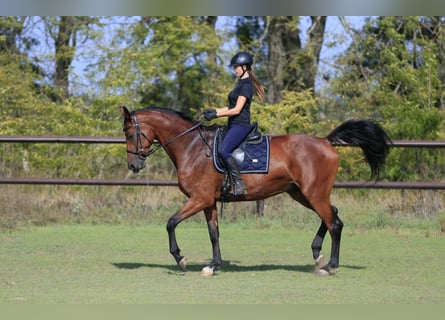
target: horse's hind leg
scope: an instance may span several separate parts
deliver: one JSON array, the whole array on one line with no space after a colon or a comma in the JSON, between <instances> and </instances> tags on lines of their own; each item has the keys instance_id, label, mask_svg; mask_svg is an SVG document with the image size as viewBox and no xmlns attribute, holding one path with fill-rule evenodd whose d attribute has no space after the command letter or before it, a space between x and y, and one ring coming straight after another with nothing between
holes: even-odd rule
<instances>
[{"instance_id":1,"label":"horse's hind leg","mask_svg":"<svg viewBox=\"0 0 445 320\"><path fill-rule=\"evenodd\" d=\"M319 258L316 259L317 273L320 275L334 274L339 265L340 246L343 224L337 215L338 211L334 206L328 205L330 206L315 207L316 212L317 212L322 220L322 224L314 239L312 246L314 257L318 254ZM331 238L331 248L330 259L327 265L322 266L323 262L320 258L319 250L321 250L322 239L321 235L326 233L326 229L329 231Z\"/></svg>"},{"instance_id":2,"label":"horse's hind leg","mask_svg":"<svg viewBox=\"0 0 445 320\"><path fill-rule=\"evenodd\" d=\"M320 275L326 275L334 273L337 268L338 268L339 264L340 244L343 225L342 221L337 216L338 211L336 207L332 206L331 207L333 218L333 222L330 228L327 227L326 223L322 220L320 227L312 243L311 247L313 252L313 256L316 264L316 273ZM331 254L330 259L327 265L324 265L324 260L322 255L320 255L325 234L329 229L332 243L331 246Z\"/></svg>"},{"instance_id":3,"label":"horse's hind leg","mask_svg":"<svg viewBox=\"0 0 445 320\"><path fill-rule=\"evenodd\" d=\"M298 187L294 186L288 190L289 195L295 200L299 202L306 207L316 212L322 220L321 224L315 236L311 245L314 261L315 259L318 274L330 274L334 272L336 268L338 268L339 264L340 242L343 225L342 221L338 218L338 212L337 208L329 204L329 200L318 199L316 202L314 199L308 199L301 191ZM325 236L328 230L330 233L332 242L331 249L331 254L329 262L326 266L320 266L323 264L322 257L320 254Z\"/></svg>"},{"instance_id":4,"label":"horse's hind leg","mask_svg":"<svg viewBox=\"0 0 445 320\"><path fill-rule=\"evenodd\" d=\"M322 221L320 226L312 243L311 246L312 251L314 260L318 263L320 257L320 253L322 249L322 243L323 245L324 238L327 232L327 228L323 221Z\"/></svg>"},{"instance_id":5,"label":"horse's hind leg","mask_svg":"<svg viewBox=\"0 0 445 320\"><path fill-rule=\"evenodd\" d=\"M327 228L326 224L322 221L318 230L313 240L311 247L313 253L313 257L316 262L319 259L322 248L323 241L328 229ZM331 206L332 209L335 214L337 214L338 210L335 206Z\"/></svg>"},{"instance_id":6,"label":"horse's hind leg","mask_svg":"<svg viewBox=\"0 0 445 320\"><path fill-rule=\"evenodd\" d=\"M331 236L332 240L331 253L331 257L329 262L328 265L330 268L335 270L339 265L339 259L340 247L341 235L343 227L343 223L338 216L338 211L336 207L331 206L332 213L334 221L333 222L330 229L329 229Z\"/></svg>"}]
</instances>

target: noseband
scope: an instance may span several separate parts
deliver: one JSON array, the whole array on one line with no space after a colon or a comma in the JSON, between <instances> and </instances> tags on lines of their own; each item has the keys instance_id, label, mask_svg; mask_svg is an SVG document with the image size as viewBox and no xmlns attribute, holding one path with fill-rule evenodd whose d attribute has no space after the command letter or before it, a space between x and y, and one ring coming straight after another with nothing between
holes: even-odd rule
<instances>
[{"instance_id":1,"label":"noseband","mask_svg":"<svg viewBox=\"0 0 445 320\"><path fill-rule=\"evenodd\" d=\"M142 142L142 138L148 141L150 146L157 141L155 140L150 140L144 132L140 128L135 112L132 112L132 117L133 125L123 129L124 132L128 131L131 127L136 129L137 140L136 145L137 150L131 150L127 149L127 153L133 154L138 156L142 160L144 160L152 154L158 150L166 146L181 137L201 126L204 122L199 122L190 128L169 140L162 144L158 144L157 146L152 149L149 149L148 152L144 152L144 147Z\"/></svg>"}]
</instances>

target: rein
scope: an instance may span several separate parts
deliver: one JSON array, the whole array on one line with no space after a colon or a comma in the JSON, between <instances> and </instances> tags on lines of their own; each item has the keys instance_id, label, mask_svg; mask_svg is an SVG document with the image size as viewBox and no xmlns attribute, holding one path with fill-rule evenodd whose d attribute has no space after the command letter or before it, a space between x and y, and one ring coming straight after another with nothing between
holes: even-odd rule
<instances>
[{"instance_id":1,"label":"rein","mask_svg":"<svg viewBox=\"0 0 445 320\"><path fill-rule=\"evenodd\" d=\"M132 127L136 128L137 140L137 146L138 150L131 150L127 149L127 153L134 154L138 156L142 160L144 160L151 155L160 149L168 145L183 136L196 129L204 123L201 121L196 124L178 135L170 139L163 144L159 144L152 149L148 150L146 153L143 146L141 136L146 140L152 145L157 140L151 140L147 137L145 133L141 131L137 118L135 113L132 114L133 125L123 130L126 131Z\"/></svg>"}]
</instances>

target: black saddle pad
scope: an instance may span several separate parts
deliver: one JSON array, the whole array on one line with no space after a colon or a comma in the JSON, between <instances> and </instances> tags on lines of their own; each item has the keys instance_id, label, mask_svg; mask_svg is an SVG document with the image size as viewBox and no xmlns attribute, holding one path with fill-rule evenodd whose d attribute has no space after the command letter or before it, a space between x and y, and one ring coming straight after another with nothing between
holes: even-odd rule
<instances>
[{"instance_id":1,"label":"black saddle pad","mask_svg":"<svg viewBox=\"0 0 445 320\"><path fill-rule=\"evenodd\" d=\"M238 164L240 169L240 173L268 173L269 169L270 153L270 139L268 135L263 135L261 140L250 143L244 142L233 151L232 155ZM221 128L219 128L215 136L213 146L213 160L215 168L221 173L225 173L225 168L217 152L220 139Z\"/></svg>"}]
</instances>

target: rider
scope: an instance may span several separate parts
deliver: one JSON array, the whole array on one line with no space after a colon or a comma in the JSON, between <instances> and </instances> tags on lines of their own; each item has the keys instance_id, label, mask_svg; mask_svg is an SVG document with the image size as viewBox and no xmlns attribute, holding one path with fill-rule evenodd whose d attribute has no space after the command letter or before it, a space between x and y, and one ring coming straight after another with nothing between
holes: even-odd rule
<instances>
[{"instance_id":1,"label":"rider","mask_svg":"<svg viewBox=\"0 0 445 320\"><path fill-rule=\"evenodd\" d=\"M237 80L234 87L228 96L229 106L216 109L209 109L204 111L204 116L207 121L220 117L228 116L228 130L223 140L218 149L218 153L223 161L228 173L230 179L234 185L233 195L246 195L247 191L242 180L237 162L231 155L234 150L243 140L249 132L251 127L250 120L250 106L252 101L253 93L257 94L262 103L265 99L264 87L252 70L253 59L252 55L246 52L239 52L232 57L229 65L233 70L237 78Z\"/></svg>"}]
</instances>

